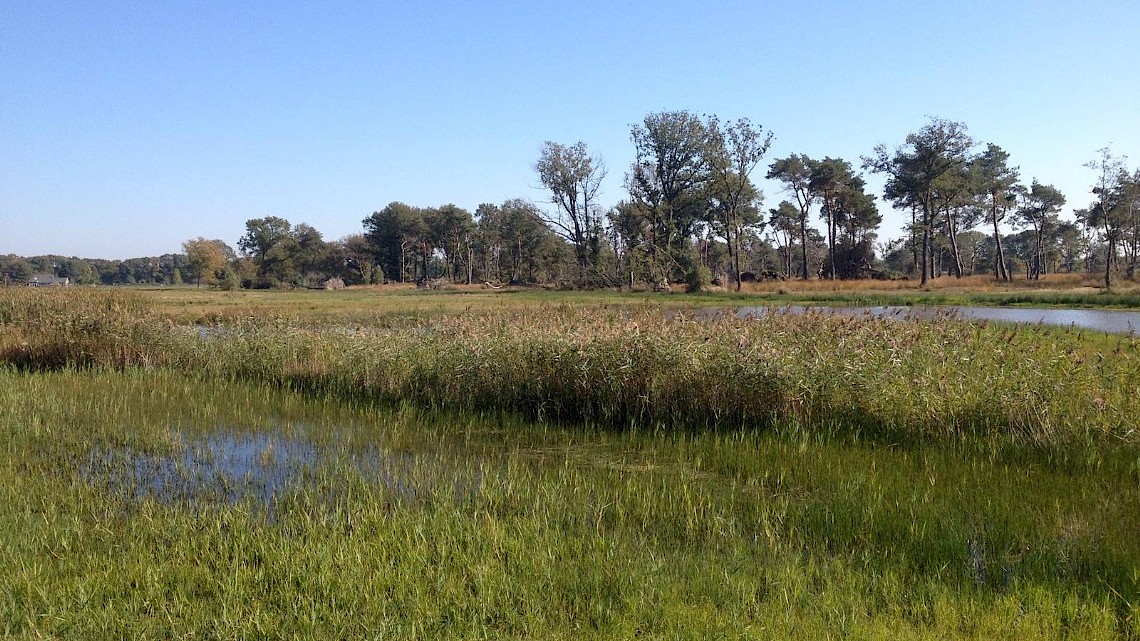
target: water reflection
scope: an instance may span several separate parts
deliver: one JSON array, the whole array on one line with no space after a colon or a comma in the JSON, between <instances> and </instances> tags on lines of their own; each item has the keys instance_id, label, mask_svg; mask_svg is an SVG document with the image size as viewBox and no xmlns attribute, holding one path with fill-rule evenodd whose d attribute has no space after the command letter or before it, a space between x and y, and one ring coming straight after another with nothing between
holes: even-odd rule
<instances>
[{"instance_id":1,"label":"water reflection","mask_svg":"<svg viewBox=\"0 0 1140 641\"><path fill-rule=\"evenodd\" d=\"M206 435L187 438L183 446L170 453L158 454L138 451L123 447L92 452L83 472L83 478L136 500L152 499L164 503L220 502L229 504L250 501L271 509L282 499L297 491L319 489L319 499L332 502L338 493L337 484L346 486L352 476L386 489L400 500L415 500L449 491L457 502L478 493L482 482L482 471L478 469L464 471L438 457L393 451L375 446L347 450L316 444L304 437L268 432L242 432L219 430Z\"/></svg>"},{"instance_id":2,"label":"water reflection","mask_svg":"<svg viewBox=\"0 0 1140 641\"><path fill-rule=\"evenodd\" d=\"M927 319L949 315L963 320L1028 324L1041 324L1065 327L1072 327L1107 333L1132 334L1140 325L1140 312L1132 311L1093 309L1045 309L961 306L807 306L791 305L778 307L740 307L735 310L735 315L740 318L754 318L773 313L788 313L795 314L814 313L853 316L868 316L876 318ZM720 310L709 310L716 313Z\"/></svg>"}]
</instances>

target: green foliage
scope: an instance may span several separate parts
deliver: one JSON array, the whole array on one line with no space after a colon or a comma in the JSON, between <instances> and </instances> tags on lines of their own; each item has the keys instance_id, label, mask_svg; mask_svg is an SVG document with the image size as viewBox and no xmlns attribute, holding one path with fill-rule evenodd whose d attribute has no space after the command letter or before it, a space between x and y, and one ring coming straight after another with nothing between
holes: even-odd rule
<instances>
[{"instance_id":1,"label":"green foliage","mask_svg":"<svg viewBox=\"0 0 1140 641\"><path fill-rule=\"evenodd\" d=\"M682 258L689 250L689 243L698 227L706 218L710 207L708 188L711 179L710 162L712 139L708 122L688 111L649 113L642 123L631 128L631 136L636 149L636 160L627 177L632 206L626 211L638 218L637 226L644 230L638 236L646 244L654 273L653 282L673 280L683 276Z\"/></svg>"},{"instance_id":2,"label":"green foliage","mask_svg":"<svg viewBox=\"0 0 1140 641\"><path fill-rule=\"evenodd\" d=\"M825 274L832 279L862 277L874 259L872 244L876 236L874 232L883 219L877 210L874 196L865 193L865 181L855 173L849 162L841 159L825 158L821 161L806 160L810 175L808 182L809 191L818 197L827 231L828 260L825 266Z\"/></svg>"},{"instance_id":3,"label":"green foliage","mask_svg":"<svg viewBox=\"0 0 1140 641\"><path fill-rule=\"evenodd\" d=\"M1028 277L1039 280L1046 266L1046 239L1060 223L1058 215L1066 200L1063 194L1051 185L1044 185L1034 179L1029 189L1023 189L1020 205L1015 213L1015 222L1033 229L1033 248Z\"/></svg>"},{"instance_id":4,"label":"green foliage","mask_svg":"<svg viewBox=\"0 0 1140 641\"><path fill-rule=\"evenodd\" d=\"M293 225L283 218L271 216L257 219L251 219L246 222L246 233L238 242L239 247L254 267L256 273L248 277L252 287L289 287L299 285L315 286L336 271L329 263L330 248L318 230L305 223Z\"/></svg>"},{"instance_id":5,"label":"green foliage","mask_svg":"<svg viewBox=\"0 0 1140 641\"><path fill-rule=\"evenodd\" d=\"M1016 193L1015 186L1019 178L1018 169L1008 165L1009 154L995 144L990 143L982 153L970 161L968 169L972 183L972 188L980 208L987 212L990 225L992 226L995 249L993 257L995 278L1007 281L1011 279L1006 264L999 226L1016 202Z\"/></svg>"},{"instance_id":6,"label":"green foliage","mask_svg":"<svg viewBox=\"0 0 1140 641\"><path fill-rule=\"evenodd\" d=\"M235 271L231 268L227 266L220 269L215 272L216 287L225 291L232 291L240 288L240 281Z\"/></svg>"},{"instance_id":7,"label":"green foliage","mask_svg":"<svg viewBox=\"0 0 1140 641\"><path fill-rule=\"evenodd\" d=\"M929 259L932 254L932 236L940 208L947 205L946 192L951 183L965 184L969 163L969 155L974 142L967 134L963 123L932 117L929 123L917 132L908 135L903 145L890 153L884 144L877 146L873 156L863 158L864 168L887 175L884 196L899 208L911 208L921 214L918 231L922 237L921 282L925 284L930 276Z\"/></svg>"},{"instance_id":8,"label":"green foliage","mask_svg":"<svg viewBox=\"0 0 1140 641\"><path fill-rule=\"evenodd\" d=\"M33 274L33 270L31 264L24 258L12 254L0 256L0 282L6 284L24 284Z\"/></svg>"},{"instance_id":9,"label":"green foliage","mask_svg":"<svg viewBox=\"0 0 1140 641\"><path fill-rule=\"evenodd\" d=\"M208 286L221 286L223 275L236 257L232 249L221 240L210 240L200 237L183 243L183 250L186 255L186 264L188 271L200 287L204 278Z\"/></svg>"},{"instance_id":10,"label":"green foliage","mask_svg":"<svg viewBox=\"0 0 1140 641\"><path fill-rule=\"evenodd\" d=\"M1099 150L1100 157L1084 165L1098 173L1092 191L1096 199L1089 207L1075 212L1080 222L1100 235L1105 243L1104 258L1104 282L1106 288L1111 288L1113 271L1118 267L1118 251L1122 246L1129 255L1129 275L1134 275L1140 243L1140 169L1130 175L1125 163L1125 157L1114 157L1108 147Z\"/></svg>"},{"instance_id":11,"label":"green foliage","mask_svg":"<svg viewBox=\"0 0 1140 641\"><path fill-rule=\"evenodd\" d=\"M539 160L534 164L541 183L553 194L551 202L556 208L556 214L543 217L544 222L553 230L573 245L576 262L580 272L579 281L584 282L591 271L597 268L601 243L602 223L601 209L596 200L601 184L607 173L601 158L589 154L586 144L580 141L572 146L546 141L543 145Z\"/></svg>"},{"instance_id":12,"label":"green foliage","mask_svg":"<svg viewBox=\"0 0 1140 641\"><path fill-rule=\"evenodd\" d=\"M565 244L542 222L541 213L531 202L512 198L501 205L481 204L476 213L478 219L475 240L480 258L477 270L482 280L513 283L528 283L543 282L560 272L562 268L572 257Z\"/></svg>"},{"instance_id":13,"label":"green foliage","mask_svg":"<svg viewBox=\"0 0 1140 641\"><path fill-rule=\"evenodd\" d=\"M701 262L700 257L691 252L684 255L681 264L684 276L687 292L692 293L700 292L709 286L712 278L710 270Z\"/></svg>"},{"instance_id":14,"label":"green foliage","mask_svg":"<svg viewBox=\"0 0 1140 641\"><path fill-rule=\"evenodd\" d=\"M712 229L725 240L729 256L730 268L739 291L741 268L742 238L749 233L758 233L765 223L760 210L764 196L751 181L751 174L770 148L773 137L771 131L764 135L762 126L754 125L745 117L723 126L715 116L709 118L710 148L708 152L710 171L710 194L714 205L709 220Z\"/></svg>"},{"instance_id":15,"label":"green foliage","mask_svg":"<svg viewBox=\"0 0 1140 641\"><path fill-rule=\"evenodd\" d=\"M398 282L423 281L438 277L445 277L455 282L466 281L473 256L475 227L471 214L465 210L450 204L435 208L418 208L394 201L364 220L365 237L382 272Z\"/></svg>"},{"instance_id":16,"label":"green foliage","mask_svg":"<svg viewBox=\"0 0 1140 641\"><path fill-rule=\"evenodd\" d=\"M812 205L818 196L811 183L812 171L817 162L803 154L792 154L785 158L775 160L770 166L767 178L779 180L785 184L787 190L793 193L798 211L794 218L795 222L794 229L800 243L800 262L798 275L805 280L809 277L808 250L809 229L807 223ZM772 211L774 215L778 213L782 218L791 217L791 211L783 208L783 202L780 209Z\"/></svg>"}]
</instances>

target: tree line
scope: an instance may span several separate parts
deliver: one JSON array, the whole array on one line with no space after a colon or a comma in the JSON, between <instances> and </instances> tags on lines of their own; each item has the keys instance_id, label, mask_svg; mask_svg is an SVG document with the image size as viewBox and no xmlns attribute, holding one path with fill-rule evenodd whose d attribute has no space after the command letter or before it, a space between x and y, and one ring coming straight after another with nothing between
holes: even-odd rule
<instances>
[{"instance_id":1,"label":"tree line","mask_svg":"<svg viewBox=\"0 0 1140 641\"><path fill-rule=\"evenodd\" d=\"M68 279L73 283L82 285L99 284L111 285L142 284L183 284L186 272L187 255L176 253L153 257L132 258L125 260L113 260L57 255L45 255L26 257L12 254L0 255L0 285L22 285L37 275L44 274Z\"/></svg>"},{"instance_id":2,"label":"tree line","mask_svg":"<svg viewBox=\"0 0 1140 641\"><path fill-rule=\"evenodd\" d=\"M997 279L1036 278L1057 271L1102 272L1107 287L1115 274L1134 277L1140 244L1140 175L1107 148L1085 166L1095 173L1091 202L1070 221L1059 218L1067 198L1055 187L1033 178L1027 185L1001 146L973 141L963 123L934 118L895 148L880 145L857 161L797 154L768 159L773 134L746 118L728 121L684 111L653 112L629 129L636 158L624 174L624 198L608 208L598 198L608 169L584 144L544 143L532 168L549 198L538 204L522 198L478 206L474 213L450 203L432 208L393 202L362 219L362 232L329 242L312 226L272 216L248 220L235 249L222 240L198 238L184 242L182 254L126 261L103 261L56 257L0 257L0 271L11 281L35 271L70 277L77 283L194 283L226 288L320 287L330 283L549 283L581 287L649 286L663 288L682 281L693 291L713 282L736 287L753 278L919 278L990 273ZM883 201L911 215L904 237L879 243L880 205L861 172L884 176ZM769 209L754 177L761 174L781 185L784 198Z\"/></svg>"}]
</instances>

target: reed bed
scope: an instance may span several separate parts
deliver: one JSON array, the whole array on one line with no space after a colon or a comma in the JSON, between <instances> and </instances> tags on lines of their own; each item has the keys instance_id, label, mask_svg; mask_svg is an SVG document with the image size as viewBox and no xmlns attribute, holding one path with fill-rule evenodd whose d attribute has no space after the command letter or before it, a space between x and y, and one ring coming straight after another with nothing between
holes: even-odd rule
<instances>
[{"instance_id":1,"label":"reed bed","mask_svg":"<svg viewBox=\"0 0 1140 641\"><path fill-rule=\"evenodd\" d=\"M1033 327L980 326L948 318L909 321L810 314L773 314L746 320L694 311L668 314L657 308L545 306L447 316L390 326L334 325L307 327L284 318L251 317L216 326L179 327L147 311L138 297L87 294L73 299L70 292L53 297L7 296L0 310L4 338L0 357L30 367L61 364L171 367L215 380L255 380L309 392L442 409L516 412L535 420L586 422L610 428L728 429L788 426L900 439L988 435L1039 444L1065 444L1082 439L1136 441L1140 401L1140 349L1132 337L1121 337L1111 349L1090 350L1078 331Z\"/></svg>"}]
</instances>

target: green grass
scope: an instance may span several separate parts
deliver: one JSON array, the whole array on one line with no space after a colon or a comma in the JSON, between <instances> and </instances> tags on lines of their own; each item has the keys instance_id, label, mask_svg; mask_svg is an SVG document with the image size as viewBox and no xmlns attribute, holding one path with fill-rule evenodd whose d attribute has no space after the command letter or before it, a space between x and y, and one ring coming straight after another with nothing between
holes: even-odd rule
<instances>
[{"instance_id":1,"label":"green grass","mask_svg":"<svg viewBox=\"0 0 1140 641\"><path fill-rule=\"evenodd\" d=\"M1135 633L1137 578L1140 477L1135 448L1081 463L1011 446L988 452L950 444L898 448L799 433L611 432L579 427L540 427L511 417L425 414L411 408L348 407L249 384L214 385L175 373L63 372L26 374L3 370L5 402L0 421L5 472L0 511L0 626L14 636L245 638L249 636L393 637L756 638L851 636L872 638L1118 638ZM141 500L82 476L77 465L93 450L128 447L161 453L189 446L179 435L208 432L221 426L250 431L287 430L347 458L374 450L411 453L408 482L481 472L479 491L457 501L450 485L427 483L414 501L341 465L321 466L283 498L271 519L255 500L233 505L208 499L175 505Z\"/></svg>"},{"instance_id":2,"label":"green grass","mask_svg":"<svg viewBox=\"0 0 1140 641\"><path fill-rule=\"evenodd\" d=\"M1067 330L978 327L946 319L912 323L820 317L692 322L651 307L565 302L412 314L398 301L399 312L364 325L368 311L219 316L203 335L148 304L148 296L73 292L5 294L0 301L0 467L0 633L20 638L706 638L1123 639L1140 637L1140 502L1139 357L1131 338L1097 346ZM166 502L148 494L125 452L174 460L218 432L277 435L311 444L324 454L268 506L254 495L232 504L213 493ZM371 458L387 462L387 477L358 462Z\"/></svg>"}]
</instances>

